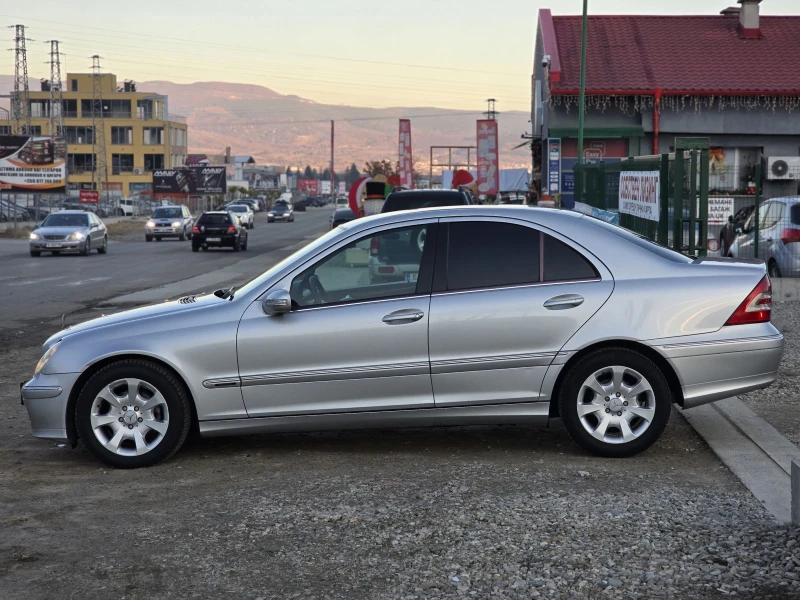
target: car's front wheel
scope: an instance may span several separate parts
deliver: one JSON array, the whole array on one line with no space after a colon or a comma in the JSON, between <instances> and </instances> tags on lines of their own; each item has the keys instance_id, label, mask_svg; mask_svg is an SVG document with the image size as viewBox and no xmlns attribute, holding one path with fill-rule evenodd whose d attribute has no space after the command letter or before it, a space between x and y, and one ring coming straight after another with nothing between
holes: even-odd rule
<instances>
[{"instance_id":1,"label":"car's front wheel","mask_svg":"<svg viewBox=\"0 0 800 600\"><path fill-rule=\"evenodd\" d=\"M129 359L113 363L101 369L88 380L81 391L76 404L75 421L78 434L92 455L109 465L121 468L132 468L150 466L169 457L180 448L189 432L192 414L188 392L174 374L159 364L147 360Z\"/></svg>"},{"instance_id":2,"label":"car's front wheel","mask_svg":"<svg viewBox=\"0 0 800 600\"><path fill-rule=\"evenodd\" d=\"M663 373L650 359L636 351L623 348L606 348L589 354L569 369L559 394L559 410L564 425L573 440L586 450L600 456L615 458L627 457L642 452L656 442L663 432L669 419L672 401L670 389Z\"/></svg>"}]
</instances>

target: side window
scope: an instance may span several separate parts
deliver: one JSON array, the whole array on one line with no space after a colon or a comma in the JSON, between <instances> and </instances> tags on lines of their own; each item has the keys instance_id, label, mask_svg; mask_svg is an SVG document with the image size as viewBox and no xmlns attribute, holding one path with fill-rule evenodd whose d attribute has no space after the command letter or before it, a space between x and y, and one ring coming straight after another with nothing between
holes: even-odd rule
<instances>
[{"instance_id":1,"label":"side window","mask_svg":"<svg viewBox=\"0 0 800 600\"><path fill-rule=\"evenodd\" d=\"M535 283L539 282L540 256L540 243L539 232L531 228L514 224L483 221L479 222L453 222L449 224L449 239L447 261L447 290L464 290Z\"/></svg>"},{"instance_id":2,"label":"side window","mask_svg":"<svg viewBox=\"0 0 800 600\"><path fill-rule=\"evenodd\" d=\"M779 202L771 202L762 206L759 212L761 220L760 229L767 229L776 225L783 217L785 205Z\"/></svg>"},{"instance_id":3,"label":"side window","mask_svg":"<svg viewBox=\"0 0 800 600\"><path fill-rule=\"evenodd\" d=\"M295 277L291 285L293 307L300 308L381 299L429 292L429 280L432 274L432 244L425 244L434 225L422 225L379 232L360 239L345 246Z\"/></svg>"},{"instance_id":4,"label":"side window","mask_svg":"<svg viewBox=\"0 0 800 600\"><path fill-rule=\"evenodd\" d=\"M591 263L581 254L569 246L549 235L543 234L543 247L544 281L548 282L593 279L600 276Z\"/></svg>"}]
</instances>

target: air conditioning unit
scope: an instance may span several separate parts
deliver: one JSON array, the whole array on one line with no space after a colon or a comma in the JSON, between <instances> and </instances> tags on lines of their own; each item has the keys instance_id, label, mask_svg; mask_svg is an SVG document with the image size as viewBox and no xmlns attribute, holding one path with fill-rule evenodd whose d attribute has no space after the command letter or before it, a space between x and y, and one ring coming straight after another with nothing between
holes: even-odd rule
<instances>
[{"instance_id":1,"label":"air conditioning unit","mask_svg":"<svg viewBox=\"0 0 800 600\"><path fill-rule=\"evenodd\" d=\"M766 175L768 180L792 180L796 179L800 180L800 156L788 157L771 157L767 158L767 170Z\"/></svg>"},{"instance_id":2,"label":"air conditioning unit","mask_svg":"<svg viewBox=\"0 0 800 600\"><path fill-rule=\"evenodd\" d=\"M133 174L136 175L142 175L144 172L145 171L141 168L134 168L133 170Z\"/></svg>"}]
</instances>

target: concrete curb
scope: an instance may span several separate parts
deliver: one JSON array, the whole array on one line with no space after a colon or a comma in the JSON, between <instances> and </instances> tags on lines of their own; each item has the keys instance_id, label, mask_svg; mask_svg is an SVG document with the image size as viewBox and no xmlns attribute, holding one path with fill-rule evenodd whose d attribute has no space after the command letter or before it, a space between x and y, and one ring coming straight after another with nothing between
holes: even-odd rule
<instances>
[{"instance_id":1,"label":"concrete curb","mask_svg":"<svg viewBox=\"0 0 800 600\"><path fill-rule=\"evenodd\" d=\"M680 412L723 462L744 484L779 523L792 523L792 495L791 466L792 460L800 459L800 450L768 423L757 415L736 397ZM800 498L795 498L795 502L800 502Z\"/></svg>"}]
</instances>

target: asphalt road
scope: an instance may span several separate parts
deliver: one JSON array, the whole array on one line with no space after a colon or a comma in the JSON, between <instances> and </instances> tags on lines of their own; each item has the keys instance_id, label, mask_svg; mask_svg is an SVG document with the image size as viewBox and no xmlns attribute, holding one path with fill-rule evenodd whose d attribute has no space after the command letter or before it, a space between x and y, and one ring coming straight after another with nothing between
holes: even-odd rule
<instances>
[{"instance_id":1,"label":"asphalt road","mask_svg":"<svg viewBox=\"0 0 800 600\"><path fill-rule=\"evenodd\" d=\"M327 230L331 211L327 207L296 213L295 223L267 223L265 212L256 214L256 227L249 231L248 251L237 253L224 249L193 253L190 242L173 240L146 243L143 234L137 239L110 240L108 255L92 253L88 258L73 254L57 256L46 254L38 258L29 257L27 240L0 240L0 303L2 315L0 329L22 329L33 320L46 320L78 312L101 301L118 295L171 283L224 268L244 260L309 241ZM275 261L265 260L264 270Z\"/></svg>"}]
</instances>

